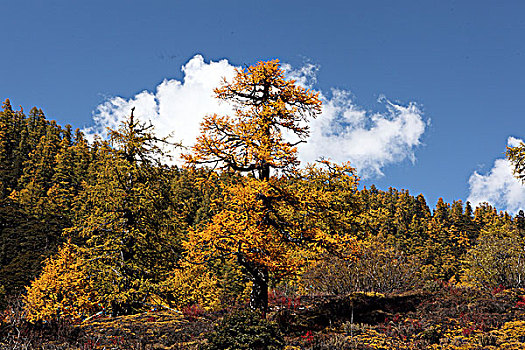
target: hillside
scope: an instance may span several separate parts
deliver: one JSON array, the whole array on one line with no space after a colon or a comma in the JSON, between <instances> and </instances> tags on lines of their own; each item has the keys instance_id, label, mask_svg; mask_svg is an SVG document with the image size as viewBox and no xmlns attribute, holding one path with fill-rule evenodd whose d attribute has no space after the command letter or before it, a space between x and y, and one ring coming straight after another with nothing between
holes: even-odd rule
<instances>
[{"instance_id":1,"label":"hillside","mask_svg":"<svg viewBox=\"0 0 525 350\"><path fill-rule=\"evenodd\" d=\"M237 70L235 78L215 89L216 98L236 106L234 116L206 115L194 146L183 150L181 167L170 161L171 152L182 147L168 138L158 138L152 125L136 119L132 108L128 117L108 133L108 138L88 142L81 131L49 121L40 109L14 111L7 99L0 114L0 286L1 334L4 348L67 349L183 348L326 349L456 349L497 348L518 349L523 345L525 293L525 215L500 212L485 202L475 207L459 200L447 204L441 199L431 209L422 194L415 196L403 189L360 188L355 169L348 163L338 164L322 158L314 164L300 164L296 149L309 135L308 121L321 113L320 95L287 78L277 59ZM507 151L519 177L525 153L523 144Z\"/></svg>"},{"instance_id":2,"label":"hillside","mask_svg":"<svg viewBox=\"0 0 525 350\"><path fill-rule=\"evenodd\" d=\"M337 296L313 296L289 299L280 297L272 302L269 319L277 323L284 337L287 349L525 349L525 289L497 290L492 293L482 293L469 289L462 289L444 285L434 285L432 290L422 290L398 294L359 293ZM152 310L129 316L112 317L101 315L77 324L45 325L17 324L18 330L11 326L3 326L4 339L1 349L29 348L62 349L196 349L204 344L218 322L225 316L237 310L231 308L212 312L195 309L186 309L182 312L171 310Z\"/></svg>"}]
</instances>

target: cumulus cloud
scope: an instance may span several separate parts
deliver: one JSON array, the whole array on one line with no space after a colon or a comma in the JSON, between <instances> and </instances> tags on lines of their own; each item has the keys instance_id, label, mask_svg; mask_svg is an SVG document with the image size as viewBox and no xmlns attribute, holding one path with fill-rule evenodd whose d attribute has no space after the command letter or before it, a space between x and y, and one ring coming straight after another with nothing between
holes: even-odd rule
<instances>
[{"instance_id":1,"label":"cumulus cloud","mask_svg":"<svg viewBox=\"0 0 525 350\"><path fill-rule=\"evenodd\" d=\"M400 105L381 98L384 112L370 112L357 105L348 91L333 89L328 96L320 92L323 103L323 110L321 115L310 123L311 136L307 143L300 146L299 157L302 161L311 162L323 157L329 158L335 161L350 161L364 177L384 175L382 169L387 165L408 159L414 162L416 149L426 128L426 124L420 110L416 104ZM152 121L159 136L165 136L172 132L175 140L180 141L186 146L191 146L199 132L199 124L204 116L211 113L224 114L232 114L231 106L214 98L213 89L221 83L223 77L229 80L233 77L235 68L226 60L206 63L201 55L196 55L181 68L184 74L182 81L167 79L158 85L155 92L143 91L130 98L114 97L99 105L93 113L94 126L84 130L91 138L95 133L105 137L105 127L115 128L129 113L132 107L136 107L135 116L145 121ZM297 83L308 88L314 88L319 66L309 63L297 69L287 64L282 65L287 77L295 79Z\"/></svg>"},{"instance_id":2,"label":"cumulus cloud","mask_svg":"<svg viewBox=\"0 0 525 350\"><path fill-rule=\"evenodd\" d=\"M84 130L92 139L95 134L106 137L106 127L114 128L129 115L132 107L136 107L134 115L144 122L150 122L155 126L155 130L158 135L163 137L173 133L174 141L181 141L183 145L191 145L199 132L199 126L203 116L214 113L222 114L232 113L232 109L228 104L222 103L215 98L212 90L221 84L223 78L230 79L234 76L234 68L227 60L205 63L202 55L196 55L181 68L185 76L181 82L175 79L166 79L158 85L155 92L143 91L128 99L117 97L111 98L97 107L93 114L94 125Z\"/></svg>"},{"instance_id":3,"label":"cumulus cloud","mask_svg":"<svg viewBox=\"0 0 525 350\"><path fill-rule=\"evenodd\" d=\"M323 97L324 102L322 115L311 124L312 130L309 142L301 154L301 158L310 161L322 155L328 156L332 159L339 162L350 160L362 177L383 176L382 169L387 165L409 159L414 163L415 159L414 149L421 144L421 139L427 125L423 119L421 111L415 103L411 103L405 106L391 102L382 97L380 101L385 107L386 112L369 112L353 103L350 92L339 90L333 90L330 98Z\"/></svg>"},{"instance_id":4,"label":"cumulus cloud","mask_svg":"<svg viewBox=\"0 0 525 350\"><path fill-rule=\"evenodd\" d=\"M512 167L511 163L505 159L497 159L492 168L488 173L484 175L474 172L469 179L470 194L467 200L471 202L474 206L486 201L501 210L506 210L513 213L517 213L521 209L525 209L525 186L513 176ZM513 137L509 137L507 142L508 146L514 147L519 145L521 140Z\"/></svg>"},{"instance_id":5,"label":"cumulus cloud","mask_svg":"<svg viewBox=\"0 0 525 350\"><path fill-rule=\"evenodd\" d=\"M306 88L313 89L315 84L317 81L317 74L319 70L319 65L307 63L300 67L301 68L296 69L286 62L280 65L287 77L287 78L295 80L297 84Z\"/></svg>"}]
</instances>

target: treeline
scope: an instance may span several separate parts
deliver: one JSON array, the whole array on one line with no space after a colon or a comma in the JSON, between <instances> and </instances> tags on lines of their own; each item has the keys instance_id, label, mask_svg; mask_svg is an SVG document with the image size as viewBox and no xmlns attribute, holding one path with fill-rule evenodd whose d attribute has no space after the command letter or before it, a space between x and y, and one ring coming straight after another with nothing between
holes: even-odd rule
<instances>
[{"instance_id":1,"label":"treeline","mask_svg":"<svg viewBox=\"0 0 525 350\"><path fill-rule=\"evenodd\" d=\"M98 140L89 144L78 129L73 132L70 125L63 127L45 118L41 110L33 108L27 116L22 110L14 111L9 100L5 100L0 115L0 282L0 305L5 306L8 299L25 293L25 287L40 274L44 260L56 254L60 246L69 240L83 247L95 238L95 232L105 230L104 223L93 229L89 237L79 232L68 234L64 230L87 224L91 211L103 210L102 217L110 214L129 216L138 211L141 218L148 216L151 226L146 229L157 234L162 226L174 227L171 239L180 240L189 226L201 222L206 216L210 198L204 198L195 186L196 173L162 165L156 162L146 166L143 158L135 161L140 164L140 170L128 168L135 162L133 139L132 134L118 150L110 143L118 143L119 134L110 141ZM141 203L132 202L139 185L145 193L136 194L141 198L147 198L151 201L148 209ZM180 243L172 243L165 248L174 249L175 255L180 255ZM156 246L163 246L160 238L156 236L150 239ZM157 256L164 264L174 263ZM116 201L115 208L111 208L111 199ZM130 202L122 206L119 200ZM140 149L137 156L144 156Z\"/></svg>"},{"instance_id":2,"label":"treeline","mask_svg":"<svg viewBox=\"0 0 525 350\"><path fill-rule=\"evenodd\" d=\"M452 283L452 285L479 288L489 291L499 288L524 288L525 259L525 218L522 210L514 217L505 212L500 212L485 202L473 209L469 202L455 201L450 204L439 199L435 208L431 211L422 195L412 196L408 191L392 189L381 191L372 186L359 192L363 222L360 240L361 248L355 263L336 259L328 263L324 262L311 269L303 276L316 291L334 294L343 294L357 291L398 292L431 286L438 283Z\"/></svg>"},{"instance_id":3,"label":"treeline","mask_svg":"<svg viewBox=\"0 0 525 350\"><path fill-rule=\"evenodd\" d=\"M70 225L72 212L71 201L81 188L81 183L86 177L92 154L91 149L79 131L73 132L70 124L64 128L46 119L41 109L33 108L27 116L22 109L15 111L7 99L0 114L0 210L1 229L0 248L0 304L5 305L6 298L22 293L24 288L41 270L42 261L55 252L62 241L62 230ZM61 195L65 191L70 191L68 196Z\"/></svg>"},{"instance_id":4,"label":"treeline","mask_svg":"<svg viewBox=\"0 0 525 350\"><path fill-rule=\"evenodd\" d=\"M152 231L149 241L116 243L122 245L143 245L134 263L152 264L145 269L156 270L159 276L143 276L151 283L161 283L169 279L159 271L168 273L179 265L182 254L182 243L190 228L205 224L213 216L212 201L222 196L218 183L199 184L197 180L208 175L208 170L163 166L160 158L146 159L155 155L149 147L147 154L140 154L147 148L143 145L134 145L133 135L115 132L110 142L98 140L89 144L78 129L73 131L70 125L63 127L47 119L41 110L33 108L28 115L14 110L7 99L0 114L1 179L0 234L0 278L3 307L9 298L26 293L25 287L40 274L43 262L58 251L58 247L70 239L81 245L89 245L88 241L100 240L96 245L110 245L102 231L108 229L104 222L90 223L84 230L102 230L97 234L70 234L81 225L86 225L95 210L106 210L105 221L111 213L129 210L124 215L147 218L143 228L145 234ZM333 258L330 263L315 263L305 270L303 277L304 291L338 293L360 290L391 291L413 288L426 281L449 280L490 288L500 286L523 287L523 241L525 233L525 218L522 210L515 218L484 203L474 209L458 200L448 205L440 199L432 211L422 195L412 196L405 190L380 191L373 186L359 191L356 197L359 204L360 220L356 234L361 247L354 262ZM242 283L235 274L235 282L223 281L223 288L230 289L229 294L242 293ZM135 174L127 161L136 158L133 152L141 155L141 170ZM114 203L115 208L108 209L119 192L130 204ZM235 175L223 173L222 177L213 180L225 183L234 181ZM167 248L169 252L153 249L147 245ZM131 286L122 283L121 290L129 290ZM156 156L163 156L159 149Z\"/></svg>"}]
</instances>

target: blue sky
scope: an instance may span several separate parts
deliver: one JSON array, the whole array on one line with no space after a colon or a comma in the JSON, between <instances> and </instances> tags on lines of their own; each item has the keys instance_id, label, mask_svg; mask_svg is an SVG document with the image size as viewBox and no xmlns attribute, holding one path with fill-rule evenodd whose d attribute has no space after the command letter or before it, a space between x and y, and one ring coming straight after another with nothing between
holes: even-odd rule
<instances>
[{"instance_id":1,"label":"blue sky","mask_svg":"<svg viewBox=\"0 0 525 350\"><path fill-rule=\"evenodd\" d=\"M525 138L523 98L525 94L525 3L518 1L208 1L19 1L3 2L0 30L3 45L0 55L0 99L10 98L14 105L21 105L27 110L36 105L44 110L49 118L78 127L94 126L93 117L101 114L100 106L110 106L115 96L122 96L121 107L138 100L136 95L145 90L154 96L163 80L185 82L181 69L200 53L204 65L226 59L229 66L238 66L276 57L292 66L292 71L315 65L317 69L312 87L325 95L327 102L334 101L333 90L345 93L347 110L364 112L364 118L397 119L399 114L388 111L389 104L402 107L416 106L425 129L417 134L417 142L409 141L403 133L415 131L409 127L388 139L401 141L400 153L379 165L380 172L370 170L363 181L365 185L375 184L382 189L392 187L409 189L412 194L423 193L432 206L440 196L449 201L456 199L490 200L503 209L515 210L525 203L525 193L520 185L512 183L501 160L510 136L520 139ZM335 150L342 148L340 139L329 145ZM344 146L358 148L357 140Z\"/></svg>"}]
</instances>

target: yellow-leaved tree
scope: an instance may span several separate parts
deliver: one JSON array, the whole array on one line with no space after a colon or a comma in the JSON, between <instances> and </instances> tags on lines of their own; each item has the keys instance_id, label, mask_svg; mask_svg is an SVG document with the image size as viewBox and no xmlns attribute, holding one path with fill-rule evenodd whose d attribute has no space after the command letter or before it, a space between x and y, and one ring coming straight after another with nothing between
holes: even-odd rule
<instances>
[{"instance_id":1,"label":"yellow-leaved tree","mask_svg":"<svg viewBox=\"0 0 525 350\"><path fill-rule=\"evenodd\" d=\"M94 285L94 280L90 276L86 262L80 250L69 242L63 245L55 256L45 260L42 274L35 279L27 289L27 293L24 297L26 316L29 321L50 321L62 319L78 319L89 315L99 307L100 297Z\"/></svg>"},{"instance_id":2,"label":"yellow-leaved tree","mask_svg":"<svg viewBox=\"0 0 525 350\"><path fill-rule=\"evenodd\" d=\"M178 209L170 196L169 174L171 169L162 162L166 155L162 145L169 144L167 139L160 139L155 136L152 125L141 122L133 117L133 108L131 114L116 130L109 130L109 141L98 144L97 159L90 172L91 180L83 184L83 189L76 200L76 213L72 226L65 231L66 235L83 242L82 248L88 259L90 268L94 273L97 289L102 296L104 305L114 315L130 314L145 309L152 301L169 303L173 297L166 289L164 282L178 265L178 261L181 253L180 241L184 226L180 221Z\"/></svg>"},{"instance_id":3,"label":"yellow-leaved tree","mask_svg":"<svg viewBox=\"0 0 525 350\"><path fill-rule=\"evenodd\" d=\"M244 174L237 181L224 189L224 197L215 203L215 214L209 224L192 231L185 246L191 260L203 263L214 258L228 258L240 265L252 282L250 305L265 314L268 307L268 286L271 277L298 274L310 259L319 259L330 252L345 255L352 254L358 210L357 195L357 178L349 164L336 165L326 161L300 169L296 146L305 141L309 134L308 120L320 114L321 104L318 94L302 87L286 78L277 59L238 70L233 82L224 81L215 91L217 97L233 104L235 114L231 116L208 115L201 124L201 133L192 149L192 153L184 156L189 165L209 164L218 169Z\"/></svg>"},{"instance_id":4,"label":"yellow-leaved tree","mask_svg":"<svg viewBox=\"0 0 525 350\"><path fill-rule=\"evenodd\" d=\"M525 183L525 144L522 140L519 145L511 147L507 147L506 155L508 160L510 161L514 168L513 170L515 177Z\"/></svg>"}]
</instances>

